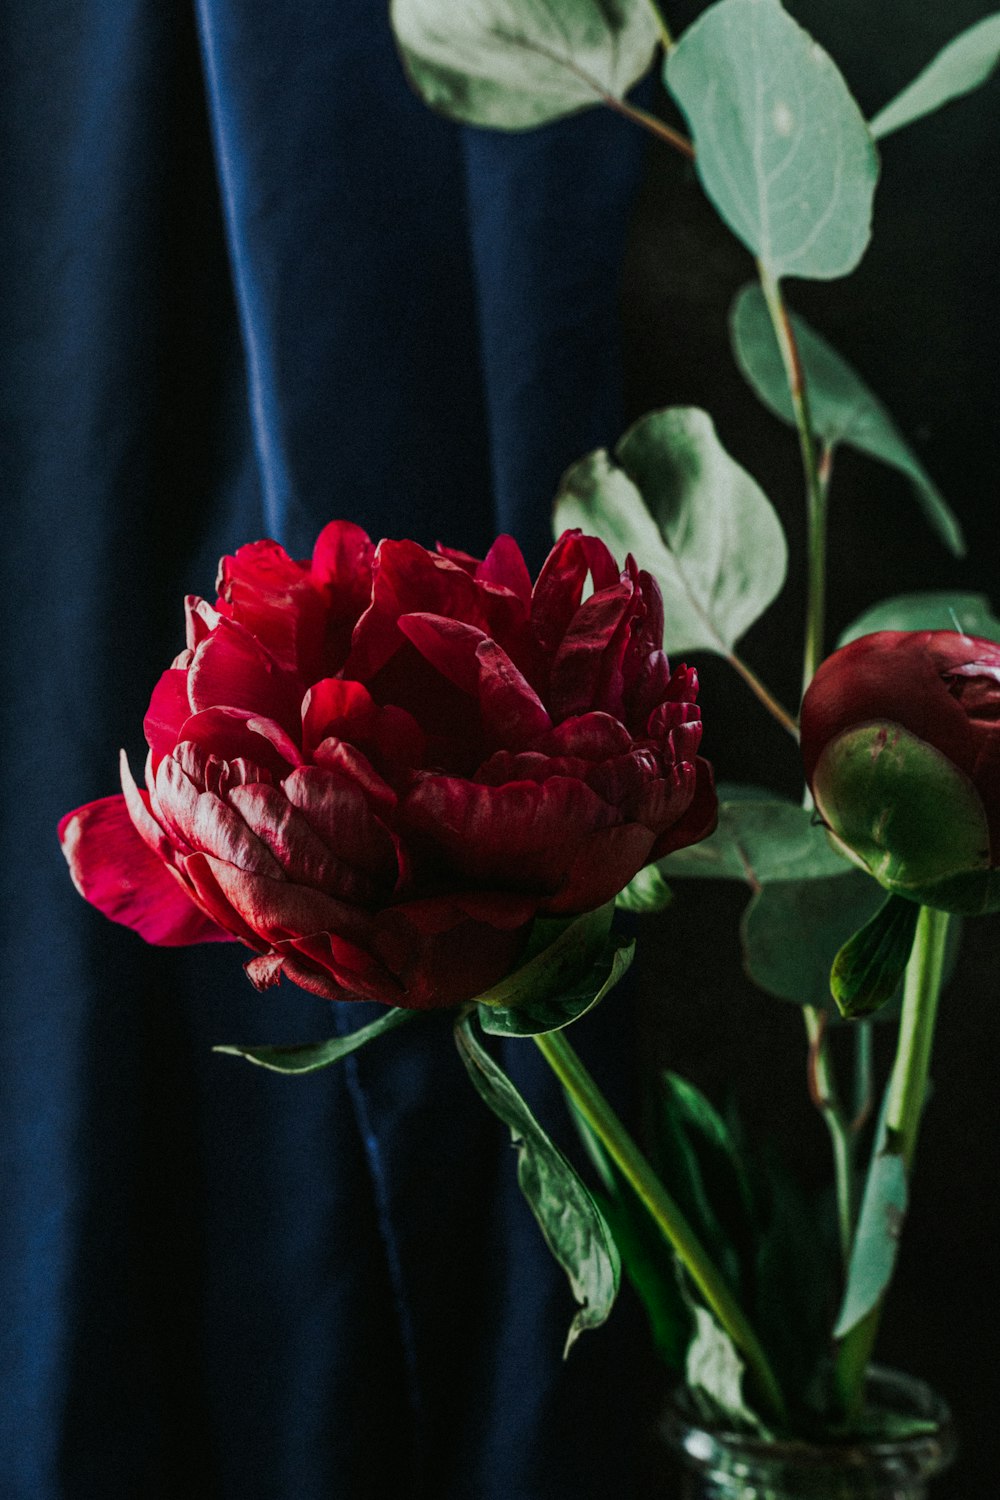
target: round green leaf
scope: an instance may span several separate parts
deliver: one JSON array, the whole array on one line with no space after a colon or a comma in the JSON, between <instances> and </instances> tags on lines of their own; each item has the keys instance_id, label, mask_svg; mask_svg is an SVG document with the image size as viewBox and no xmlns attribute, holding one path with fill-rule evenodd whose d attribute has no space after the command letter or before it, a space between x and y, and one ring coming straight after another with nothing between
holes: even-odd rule
<instances>
[{"instance_id":1,"label":"round green leaf","mask_svg":"<svg viewBox=\"0 0 1000 1500\"><path fill-rule=\"evenodd\" d=\"M410 81L426 103L454 120L511 131L531 128L601 102L602 96L622 97L651 66L659 35L649 0L422 0L391 0L390 17Z\"/></svg>"},{"instance_id":2,"label":"round green leaf","mask_svg":"<svg viewBox=\"0 0 1000 1500\"><path fill-rule=\"evenodd\" d=\"M619 557L630 551L656 577L664 595L667 643L671 652L702 649L728 656L739 639L776 597L786 577L787 549L779 518L755 481L724 451L709 416L699 409L678 407L652 413L639 420L620 440L613 459L601 449L575 464L564 477L555 505L555 531L577 526L602 538Z\"/></svg>"},{"instance_id":3,"label":"round green leaf","mask_svg":"<svg viewBox=\"0 0 1000 1500\"><path fill-rule=\"evenodd\" d=\"M954 630L1000 643L1000 620L993 613L988 599L984 595L971 593L923 592L891 597L873 606L852 622L837 640L838 648L864 635L887 630Z\"/></svg>"},{"instance_id":4,"label":"round green leaf","mask_svg":"<svg viewBox=\"0 0 1000 1500\"><path fill-rule=\"evenodd\" d=\"M844 857L833 848L822 827L817 825L811 812L800 805L757 793L757 800L720 798L718 827L711 837L660 860L659 869L668 880L679 878L739 879L756 887L774 881L820 878L843 873L847 868Z\"/></svg>"},{"instance_id":5,"label":"round green leaf","mask_svg":"<svg viewBox=\"0 0 1000 1500\"><path fill-rule=\"evenodd\" d=\"M839 948L873 915L885 897L878 885L862 872L848 870L845 874L815 880L777 882L763 887L750 902L741 920L741 939L746 973L753 983L779 999L821 1008L835 1015L830 989L830 971Z\"/></svg>"},{"instance_id":6,"label":"round green leaf","mask_svg":"<svg viewBox=\"0 0 1000 1500\"><path fill-rule=\"evenodd\" d=\"M697 171L708 196L725 222L772 274L827 279L847 274L859 263L869 239L873 195L878 173L877 151L857 105L830 56L773 0L719 0L685 31L666 59L665 82L689 122L695 145Z\"/></svg>"},{"instance_id":7,"label":"round green leaf","mask_svg":"<svg viewBox=\"0 0 1000 1500\"><path fill-rule=\"evenodd\" d=\"M832 448L842 443L897 470L908 479L931 526L954 555L965 555L965 542L957 518L895 425L891 415L855 371L804 319L792 314L791 323L807 385L812 426L825 445ZM794 427L796 420L781 354L760 285L750 283L736 296L730 314L731 343L738 366L759 399L774 414Z\"/></svg>"}]
</instances>

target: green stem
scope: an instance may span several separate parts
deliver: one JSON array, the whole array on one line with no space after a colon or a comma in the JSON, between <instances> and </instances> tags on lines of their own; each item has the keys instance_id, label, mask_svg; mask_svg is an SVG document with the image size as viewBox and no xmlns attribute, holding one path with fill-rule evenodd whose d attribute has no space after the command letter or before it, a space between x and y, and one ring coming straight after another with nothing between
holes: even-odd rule
<instances>
[{"instance_id":1,"label":"green stem","mask_svg":"<svg viewBox=\"0 0 1000 1500\"><path fill-rule=\"evenodd\" d=\"M768 711L797 742L799 738L799 728L797 722L743 659L731 650L727 658L730 664L744 680L751 690Z\"/></svg>"},{"instance_id":2,"label":"green stem","mask_svg":"<svg viewBox=\"0 0 1000 1500\"><path fill-rule=\"evenodd\" d=\"M658 0L649 0L649 5L659 31L662 43L667 52L674 46L674 41L661 6Z\"/></svg>"},{"instance_id":3,"label":"green stem","mask_svg":"<svg viewBox=\"0 0 1000 1500\"><path fill-rule=\"evenodd\" d=\"M675 130L650 112L599 89L601 100L605 105L647 131L661 141L680 153L689 161L694 159L695 151L692 142L680 132Z\"/></svg>"},{"instance_id":4,"label":"green stem","mask_svg":"<svg viewBox=\"0 0 1000 1500\"><path fill-rule=\"evenodd\" d=\"M808 561L807 605L803 665L803 693L811 680L823 656L826 580L826 487L828 480L829 459L824 465L828 476L821 471L813 434L806 383L790 320L782 298L779 284L762 261L757 261L761 285L784 365L798 433L804 477L806 482Z\"/></svg>"},{"instance_id":5,"label":"green stem","mask_svg":"<svg viewBox=\"0 0 1000 1500\"><path fill-rule=\"evenodd\" d=\"M786 1413L782 1393L759 1340L729 1288L681 1212L630 1137L565 1036L562 1030L534 1036L535 1042L562 1085L672 1247L709 1309L743 1356L758 1385L767 1414L776 1421L784 1421Z\"/></svg>"},{"instance_id":6,"label":"green stem","mask_svg":"<svg viewBox=\"0 0 1000 1500\"><path fill-rule=\"evenodd\" d=\"M948 914L922 906L913 949L907 968L896 1055L886 1097L884 1140L876 1143L876 1149L902 1156L908 1177L911 1171L928 1084L930 1059L943 972L949 920ZM865 1376L877 1335L883 1299L864 1319L844 1336L837 1355L835 1382L842 1408L848 1417L855 1417L861 1409Z\"/></svg>"},{"instance_id":7,"label":"green stem","mask_svg":"<svg viewBox=\"0 0 1000 1500\"><path fill-rule=\"evenodd\" d=\"M854 1162L854 1144L850 1127L841 1106L828 1045L826 1016L815 1007L805 1004L803 1012L809 1043L809 1083L811 1098L822 1115L830 1136L834 1162L839 1239L842 1261L846 1273L854 1237L856 1203Z\"/></svg>"}]
</instances>

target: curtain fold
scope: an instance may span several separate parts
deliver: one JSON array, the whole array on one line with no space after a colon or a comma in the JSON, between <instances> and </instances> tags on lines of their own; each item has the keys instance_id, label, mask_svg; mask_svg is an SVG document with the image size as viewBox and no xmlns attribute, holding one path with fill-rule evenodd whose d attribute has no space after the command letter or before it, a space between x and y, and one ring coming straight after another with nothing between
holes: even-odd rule
<instances>
[{"instance_id":1,"label":"curtain fold","mask_svg":"<svg viewBox=\"0 0 1000 1500\"><path fill-rule=\"evenodd\" d=\"M517 1191L510 1142L467 1083L443 1017L392 1034L339 1069L287 1081L210 1053L212 1043L307 1040L372 1019L368 1005L330 1007L285 985L261 998L247 984L236 945L161 952L106 922L74 893L54 839L57 819L73 805L115 791L118 746L142 764L141 720L153 682L182 644L182 594L211 594L218 555L268 533L301 556L325 521L339 515L383 533L482 551L499 528L513 530L537 566L548 545L551 494L564 466L620 431L616 282L640 145L620 121L594 111L527 137L465 131L431 115L406 87L383 9L361 0L250 7L228 0L165 6L158 0L41 0L4 6L2 317L4 582L3 763L10 781L2 825L5 995L1 1010L0 1493L15 1500L199 1496L220 1500L354 1500L396 1492L429 1500L559 1500L625 1492L634 1431L628 1309L560 1362L572 1302ZM586 1040L612 1090L626 1093L627 1000L588 1024ZM506 1047L508 1066L563 1140L569 1129L539 1056L526 1044Z\"/></svg>"}]
</instances>

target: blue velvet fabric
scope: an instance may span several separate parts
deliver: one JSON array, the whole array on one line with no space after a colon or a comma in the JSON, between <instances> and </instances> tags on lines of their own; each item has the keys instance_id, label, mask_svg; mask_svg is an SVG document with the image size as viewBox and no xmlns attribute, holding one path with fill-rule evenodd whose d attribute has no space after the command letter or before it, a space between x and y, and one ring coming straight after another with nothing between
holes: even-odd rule
<instances>
[{"instance_id":1,"label":"blue velvet fabric","mask_svg":"<svg viewBox=\"0 0 1000 1500\"><path fill-rule=\"evenodd\" d=\"M533 134L510 137L460 129L429 114L406 87L381 4L154 0L4 0L2 18L2 364L4 845L0 1247L0 1494L7 1500L222 1497L235 1500L358 1500L395 1494L437 1500L562 1500L628 1493L635 1424L627 1314L560 1361L571 1301L517 1192L508 1140L468 1087L443 1017L402 1029L337 1070L289 1081L210 1053L212 1042L308 1039L370 1020L368 1006L330 1007L285 985L263 998L250 990L234 946L154 951L86 906L73 891L55 842L55 822L70 807L115 790L118 746L142 763L141 719L152 683L181 644L183 593L211 593L218 555L266 534L303 553L325 520L341 515L382 533L482 550L498 529L512 530L537 565L549 542L549 501L563 466L619 431L615 285L640 145L623 123L596 111ZM537 1108L565 1138L567 1126L535 1050L522 1043L506 1059ZM622 1076L621 1010L585 1028L605 1082Z\"/></svg>"}]
</instances>

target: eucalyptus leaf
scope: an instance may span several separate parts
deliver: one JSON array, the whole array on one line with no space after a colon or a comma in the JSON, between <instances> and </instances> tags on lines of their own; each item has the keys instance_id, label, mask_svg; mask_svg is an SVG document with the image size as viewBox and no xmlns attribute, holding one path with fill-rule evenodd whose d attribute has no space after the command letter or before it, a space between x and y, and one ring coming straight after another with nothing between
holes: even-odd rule
<instances>
[{"instance_id":1,"label":"eucalyptus leaf","mask_svg":"<svg viewBox=\"0 0 1000 1500\"><path fill-rule=\"evenodd\" d=\"M875 1013L892 998L903 978L913 945L920 908L916 903L891 894L876 913L840 948L831 967L830 988L841 1014L848 1019L865 1018Z\"/></svg>"},{"instance_id":2,"label":"eucalyptus leaf","mask_svg":"<svg viewBox=\"0 0 1000 1500\"><path fill-rule=\"evenodd\" d=\"M604 449L596 451L573 466L564 476L555 504L556 531L578 526L602 538L618 556L632 551L657 578L667 605L666 637L673 652L702 649L728 656L739 638L769 606L784 584L788 551L779 519L756 482L724 451L708 414L695 408L676 407L654 412L640 419L619 442L613 459Z\"/></svg>"},{"instance_id":3,"label":"eucalyptus leaf","mask_svg":"<svg viewBox=\"0 0 1000 1500\"><path fill-rule=\"evenodd\" d=\"M483 1030L494 1035L528 1037L542 1034L565 1027L595 1007L618 982L631 965L635 951L635 942L624 943L612 938L606 944L604 954L585 976L577 976L574 984L545 998L528 997L511 1006L490 1004L481 1006L479 1016Z\"/></svg>"},{"instance_id":4,"label":"eucalyptus leaf","mask_svg":"<svg viewBox=\"0 0 1000 1500\"><path fill-rule=\"evenodd\" d=\"M843 1299L834 1330L834 1338L842 1338L877 1306L890 1281L897 1258L900 1234L907 1207L908 1194L905 1168L901 1155L881 1150L874 1155L867 1179Z\"/></svg>"},{"instance_id":5,"label":"eucalyptus leaf","mask_svg":"<svg viewBox=\"0 0 1000 1500\"><path fill-rule=\"evenodd\" d=\"M704 841L669 855L657 866L667 879L690 878L739 879L755 887L772 882L799 879L816 879L845 872L849 867L844 858L833 849L823 829L814 822L813 814L800 805L755 792L757 800L720 798L718 828Z\"/></svg>"},{"instance_id":6,"label":"eucalyptus leaf","mask_svg":"<svg viewBox=\"0 0 1000 1500\"><path fill-rule=\"evenodd\" d=\"M672 893L656 865L650 865L641 870L619 894L615 903L618 908L637 914L649 915L657 913L665 909L672 902Z\"/></svg>"},{"instance_id":7,"label":"eucalyptus leaf","mask_svg":"<svg viewBox=\"0 0 1000 1500\"><path fill-rule=\"evenodd\" d=\"M389 14L409 80L427 104L457 121L507 130L526 130L599 103L606 96L621 98L650 69L659 37L649 0L477 0L472 5L449 0L392 0Z\"/></svg>"},{"instance_id":8,"label":"eucalyptus leaf","mask_svg":"<svg viewBox=\"0 0 1000 1500\"><path fill-rule=\"evenodd\" d=\"M841 635L837 643L838 647L867 634L888 630L954 630L1000 643L1000 620L993 613L986 595L972 593L922 592L891 597L873 606L853 621Z\"/></svg>"},{"instance_id":9,"label":"eucalyptus leaf","mask_svg":"<svg viewBox=\"0 0 1000 1500\"><path fill-rule=\"evenodd\" d=\"M763 1437L771 1437L769 1431L745 1401L743 1390L745 1366L733 1342L705 1308L695 1305L692 1310L696 1321L695 1335L688 1349L685 1376L688 1389L703 1418L714 1423L722 1419L726 1426L751 1431Z\"/></svg>"},{"instance_id":10,"label":"eucalyptus leaf","mask_svg":"<svg viewBox=\"0 0 1000 1500\"><path fill-rule=\"evenodd\" d=\"M241 1057L268 1070L285 1074L301 1074L313 1072L334 1064L376 1038L421 1014L423 1012L390 1007L383 1016L345 1036L341 1036L314 1043L244 1047L233 1045L219 1045L212 1048L214 1052Z\"/></svg>"},{"instance_id":11,"label":"eucalyptus leaf","mask_svg":"<svg viewBox=\"0 0 1000 1500\"><path fill-rule=\"evenodd\" d=\"M689 122L695 146L697 171L706 192L724 221L775 277L787 275L823 279L845 275L858 264L869 241L873 196L878 174L878 154L859 109L830 56L773 0L719 0L685 31L665 61L665 82Z\"/></svg>"},{"instance_id":12,"label":"eucalyptus leaf","mask_svg":"<svg viewBox=\"0 0 1000 1500\"><path fill-rule=\"evenodd\" d=\"M945 104L976 89L990 77L1000 61L1000 12L995 12L966 29L948 43L922 72L893 100L875 115L869 125L872 136L879 139L935 111Z\"/></svg>"},{"instance_id":13,"label":"eucalyptus leaf","mask_svg":"<svg viewBox=\"0 0 1000 1500\"><path fill-rule=\"evenodd\" d=\"M895 469L909 480L930 524L954 555L964 555L965 545L960 524L926 470L898 430L889 412L844 358L801 317L791 315L791 324L806 382L812 426L817 436L831 449L842 443ZM782 358L761 287L751 282L735 297L730 314L731 345L739 368L759 399L773 414L794 427L796 421Z\"/></svg>"},{"instance_id":14,"label":"eucalyptus leaf","mask_svg":"<svg viewBox=\"0 0 1000 1500\"><path fill-rule=\"evenodd\" d=\"M831 998L829 978L834 958L845 942L872 916L885 897L878 884L861 872L848 869L845 873L824 878L767 884L753 896L741 920L741 941L746 973L753 983L774 996L795 1003L816 1006L836 1015Z\"/></svg>"},{"instance_id":15,"label":"eucalyptus leaf","mask_svg":"<svg viewBox=\"0 0 1000 1500\"><path fill-rule=\"evenodd\" d=\"M564 1355L582 1332L601 1325L610 1314L620 1283L620 1259L614 1239L595 1201L565 1157L546 1134L515 1087L479 1042L474 1029L474 1013L469 1011L456 1020L455 1035L458 1049L472 1082L487 1105L509 1129L517 1154L517 1180L553 1255L566 1274L579 1307L568 1332Z\"/></svg>"}]
</instances>

